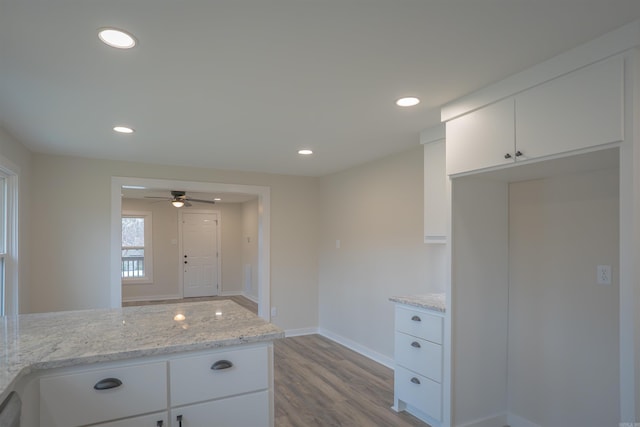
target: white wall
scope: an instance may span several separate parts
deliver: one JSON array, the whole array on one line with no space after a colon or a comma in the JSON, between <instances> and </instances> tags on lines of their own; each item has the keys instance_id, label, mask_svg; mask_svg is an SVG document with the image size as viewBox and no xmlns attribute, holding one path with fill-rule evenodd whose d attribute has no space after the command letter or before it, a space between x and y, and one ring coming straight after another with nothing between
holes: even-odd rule
<instances>
[{"instance_id":1,"label":"white wall","mask_svg":"<svg viewBox=\"0 0 640 427\"><path fill-rule=\"evenodd\" d=\"M619 263L619 206L618 187L619 171L614 169L511 184L509 195L510 250L509 325L509 411L541 426L569 426L596 427L617 425L619 420L619 287L617 267ZM613 269L613 284L605 286L596 284L596 265L610 265Z\"/></svg>"},{"instance_id":2,"label":"white wall","mask_svg":"<svg viewBox=\"0 0 640 427\"><path fill-rule=\"evenodd\" d=\"M155 203L148 200L134 199L128 199L122 198L122 211L150 211L152 215L153 283L123 284L122 293L123 301L134 300L146 300L180 298L179 281L178 275L180 266L179 261L178 244L171 244L172 238L177 242L178 236L177 209L168 203Z\"/></svg>"},{"instance_id":3,"label":"white wall","mask_svg":"<svg viewBox=\"0 0 640 427\"><path fill-rule=\"evenodd\" d=\"M394 306L387 298L396 295L408 295L443 290L442 269L435 253L443 249L423 244L423 146L417 146L412 149L392 156L321 178L319 282L320 328L388 358L393 358ZM340 240L340 249L336 248L336 240Z\"/></svg>"},{"instance_id":4,"label":"white wall","mask_svg":"<svg viewBox=\"0 0 640 427\"><path fill-rule=\"evenodd\" d=\"M18 276L19 286L18 308L19 312L29 312L29 299L21 296L28 293L28 285L30 282L30 233L29 218L31 195L32 155L30 151L0 127L0 155L15 165L20 169L18 180L19 192L18 221L19 225L18 238L18 246L19 268ZM13 296L8 295L9 299Z\"/></svg>"},{"instance_id":5,"label":"white wall","mask_svg":"<svg viewBox=\"0 0 640 427\"><path fill-rule=\"evenodd\" d=\"M31 305L30 311L37 312L104 307L109 307L110 188L112 176L121 176L268 186L271 188L271 304L278 306L278 317L272 320L284 329L316 327L317 323L317 237L319 185L316 178L215 170L172 166L164 166L39 154L33 154L33 205L31 218L32 234L32 286L26 297Z\"/></svg>"}]
</instances>

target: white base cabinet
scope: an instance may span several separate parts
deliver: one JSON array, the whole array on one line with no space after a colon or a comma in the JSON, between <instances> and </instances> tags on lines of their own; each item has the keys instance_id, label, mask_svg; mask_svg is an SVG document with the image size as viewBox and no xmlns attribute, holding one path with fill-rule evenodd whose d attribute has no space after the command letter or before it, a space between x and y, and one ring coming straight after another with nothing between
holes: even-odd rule
<instances>
[{"instance_id":1,"label":"white base cabinet","mask_svg":"<svg viewBox=\"0 0 640 427\"><path fill-rule=\"evenodd\" d=\"M442 312L405 305L397 303L395 314L395 356L394 389L395 398L394 409L398 411L406 411L435 427L441 426L443 416L443 334L444 316Z\"/></svg>"},{"instance_id":2,"label":"white base cabinet","mask_svg":"<svg viewBox=\"0 0 640 427\"><path fill-rule=\"evenodd\" d=\"M94 427L165 427L169 426L169 417L167 412L160 413L137 417L94 425Z\"/></svg>"},{"instance_id":3,"label":"white base cabinet","mask_svg":"<svg viewBox=\"0 0 640 427\"><path fill-rule=\"evenodd\" d=\"M221 427L274 427L273 394L273 348L271 343L260 343L170 356L138 359L100 364L96 367L66 368L45 373L36 380L39 398L39 427L75 427L88 426L115 427L203 427L213 425Z\"/></svg>"}]
</instances>

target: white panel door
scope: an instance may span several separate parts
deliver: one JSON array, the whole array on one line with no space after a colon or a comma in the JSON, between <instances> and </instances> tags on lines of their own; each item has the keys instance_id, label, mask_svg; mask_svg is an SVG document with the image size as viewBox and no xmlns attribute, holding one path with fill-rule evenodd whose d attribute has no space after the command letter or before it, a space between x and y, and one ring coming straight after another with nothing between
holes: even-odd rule
<instances>
[{"instance_id":1,"label":"white panel door","mask_svg":"<svg viewBox=\"0 0 640 427\"><path fill-rule=\"evenodd\" d=\"M214 296L218 294L218 219L216 213L183 213L182 218L182 241L183 293L184 297Z\"/></svg>"}]
</instances>

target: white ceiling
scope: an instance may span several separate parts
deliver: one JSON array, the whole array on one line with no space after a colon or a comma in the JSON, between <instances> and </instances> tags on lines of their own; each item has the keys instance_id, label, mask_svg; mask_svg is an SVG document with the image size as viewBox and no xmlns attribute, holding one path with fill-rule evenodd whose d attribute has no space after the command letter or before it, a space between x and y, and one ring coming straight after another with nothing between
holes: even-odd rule
<instances>
[{"instance_id":1,"label":"white ceiling","mask_svg":"<svg viewBox=\"0 0 640 427\"><path fill-rule=\"evenodd\" d=\"M542 61L640 17L640 0L108 0L0 0L0 125L33 151L77 156L250 171L320 176L418 145L418 131L438 123L440 105ZM131 51L119 51L101 44L96 35L98 27L113 26L133 32L140 44ZM394 106L394 99L408 95L420 96L423 103L409 110ZM134 135L118 135L110 129L118 123L135 127ZM301 158L296 151L302 147L315 150L313 157Z\"/></svg>"}]
</instances>

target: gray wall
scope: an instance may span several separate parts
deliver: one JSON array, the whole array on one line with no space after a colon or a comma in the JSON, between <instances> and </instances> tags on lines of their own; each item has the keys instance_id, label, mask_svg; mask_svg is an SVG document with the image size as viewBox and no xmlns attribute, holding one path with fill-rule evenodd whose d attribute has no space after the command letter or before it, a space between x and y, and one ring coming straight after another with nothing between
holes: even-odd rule
<instances>
[{"instance_id":1,"label":"gray wall","mask_svg":"<svg viewBox=\"0 0 640 427\"><path fill-rule=\"evenodd\" d=\"M619 417L619 288L616 269L619 264L619 223L618 170L603 170L594 172L510 184L510 217L509 358L509 405L512 412L541 426L572 426L597 427L617 425ZM612 265L614 282L608 286L596 284L596 265Z\"/></svg>"},{"instance_id":2,"label":"gray wall","mask_svg":"<svg viewBox=\"0 0 640 427\"><path fill-rule=\"evenodd\" d=\"M396 295L408 295L443 290L443 247L423 244L423 146L418 147L338 173L321 178L321 204L319 277L320 328L388 358L393 358L394 305L387 298ZM340 249L336 248L336 240L340 240Z\"/></svg>"}]
</instances>

